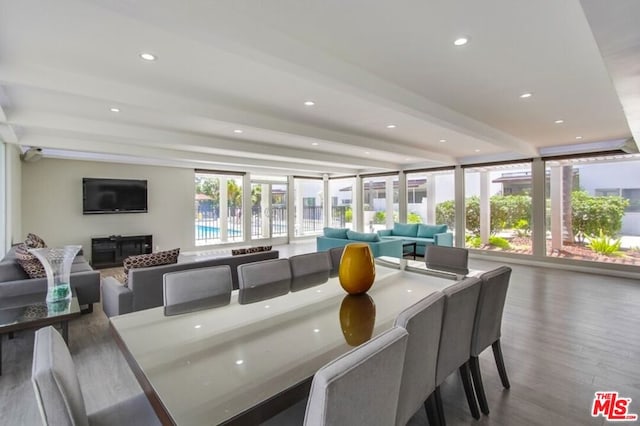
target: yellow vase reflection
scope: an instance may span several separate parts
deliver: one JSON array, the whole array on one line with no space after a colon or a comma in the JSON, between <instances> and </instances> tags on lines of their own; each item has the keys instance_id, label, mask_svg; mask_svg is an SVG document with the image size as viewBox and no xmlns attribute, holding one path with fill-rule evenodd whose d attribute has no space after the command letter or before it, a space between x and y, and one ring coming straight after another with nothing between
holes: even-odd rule
<instances>
[{"instance_id":1,"label":"yellow vase reflection","mask_svg":"<svg viewBox=\"0 0 640 426\"><path fill-rule=\"evenodd\" d=\"M360 294L358 295L346 295L341 303L340 312L340 322L342 331L346 341L351 346L357 346L369 340L372 335L375 323L376 309L373 299L367 294Z\"/></svg>"}]
</instances>

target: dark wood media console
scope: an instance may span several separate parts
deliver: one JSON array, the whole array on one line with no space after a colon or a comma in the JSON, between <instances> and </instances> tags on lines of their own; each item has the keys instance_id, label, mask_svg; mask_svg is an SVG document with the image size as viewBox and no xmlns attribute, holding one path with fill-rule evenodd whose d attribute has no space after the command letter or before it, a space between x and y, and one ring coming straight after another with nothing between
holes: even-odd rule
<instances>
[{"instance_id":1,"label":"dark wood media console","mask_svg":"<svg viewBox=\"0 0 640 426\"><path fill-rule=\"evenodd\" d=\"M152 235L144 235L126 236L115 235L107 237L91 238L91 264L94 269L122 266L124 259L128 256L151 253L153 248Z\"/></svg>"}]
</instances>

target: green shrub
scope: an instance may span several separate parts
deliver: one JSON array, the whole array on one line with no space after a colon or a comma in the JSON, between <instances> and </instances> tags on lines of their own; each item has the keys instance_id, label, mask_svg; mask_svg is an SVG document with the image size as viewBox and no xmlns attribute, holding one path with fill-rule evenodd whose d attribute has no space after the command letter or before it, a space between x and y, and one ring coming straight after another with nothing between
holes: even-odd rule
<instances>
[{"instance_id":1,"label":"green shrub","mask_svg":"<svg viewBox=\"0 0 640 426\"><path fill-rule=\"evenodd\" d=\"M376 211L375 215L374 213L373 222L376 224L385 224L386 222L386 212L382 211Z\"/></svg>"},{"instance_id":2,"label":"green shrub","mask_svg":"<svg viewBox=\"0 0 640 426\"><path fill-rule=\"evenodd\" d=\"M591 196L585 191L574 191L571 195L572 221L572 228L574 237L580 242L584 242L586 236L596 236L601 232L606 236L612 236L617 234L621 228L625 209L629 204L629 200L619 196Z\"/></svg>"},{"instance_id":3,"label":"green shrub","mask_svg":"<svg viewBox=\"0 0 640 426\"><path fill-rule=\"evenodd\" d=\"M345 222L350 223L352 222L352 213L353 215L352 209L351 207L347 207L345 211Z\"/></svg>"},{"instance_id":4,"label":"green shrub","mask_svg":"<svg viewBox=\"0 0 640 426\"><path fill-rule=\"evenodd\" d=\"M519 219L514 226L517 232L517 235L521 237L529 236L531 232L529 221L525 219Z\"/></svg>"},{"instance_id":5,"label":"green shrub","mask_svg":"<svg viewBox=\"0 0 640 426\"><path fill-rule=\"evenodd\" d=\"M491 236L489 239L489 246L493 246L505 250L512 249L509 243L505 238L495 236ZM480 236L476 235L468 235L466 238L466 245L471 248L480 248L482 245Z\"/></svg>"},{"instance_id":6,"label":"green shrub","mask_svg":"<svg viewBox=\"0 0 640 426\"><path fill-rule=\"evenodd\" d=\"M598 236L593 236L589 238L590 242L587 246L595 252L600 254L609 255L614 255L619 254L621 243L621 238L615 239L615 240L609 236L604 234L601 229Z\"/></svg>"},{"instance_id":7,"label":"green shrub","mask_svg":"<svg viewBox=\"0 0 640 426\"><path fill-rule=\"evenodd\" d=\"M409 214L408 212L407 223L413 224L418 223L422 223L422 219L420 215L416 213L412 212L410 212Z\"/></svg>"},{"instance_id":8,"label":"green shrub","mask_svg":"<svg viewBox=\"0 0 640 426\"><path fill-rule=\"evenodd\" d=\"M436 224L447 224L449 229L455 229L455 204L454 200L447 200L436 205Z\"/></svg>"},{"instance_id":9,"label":"green shrub","mask_svg":"<svg viewBox=\"0 0 640 426\"><path fill-rule=\"evenodd\" d=\"M466 242L468 247L475 248L480 248L481 246L481 241L480 236L476 235L468 235L466 238Z\"/></svg>"},{"instance_id":10,"label":"green shrub","mask_svg":"<svg viewBox=\"0 0 640 426\"><path fill-rule=\"evenodd\" d=\"M501 249L506 250L511 249L509 242L505 239L501 237L496 236L492 236L490 237L489 238L489 245L497 247Z\"/></svg>"}]
</instances>

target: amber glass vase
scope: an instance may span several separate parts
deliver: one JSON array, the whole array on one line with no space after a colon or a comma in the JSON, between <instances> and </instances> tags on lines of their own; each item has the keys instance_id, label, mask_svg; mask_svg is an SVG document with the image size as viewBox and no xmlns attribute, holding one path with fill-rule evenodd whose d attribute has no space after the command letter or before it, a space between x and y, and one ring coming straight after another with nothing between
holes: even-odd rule
<instances>
[{"instance_id":1,"label":"amber glass vase","mask_svg":"<svg viewBox=\"0 0 640 426\"><path fill-rule=\"evenodd\" d=\"M371 287L375 279L375 262L369 245L365 243L352 243L346 245L341 258L339 269L339 280L341 285L347 293L354 295L367 292Z\"/></svg>"}]
</instances>

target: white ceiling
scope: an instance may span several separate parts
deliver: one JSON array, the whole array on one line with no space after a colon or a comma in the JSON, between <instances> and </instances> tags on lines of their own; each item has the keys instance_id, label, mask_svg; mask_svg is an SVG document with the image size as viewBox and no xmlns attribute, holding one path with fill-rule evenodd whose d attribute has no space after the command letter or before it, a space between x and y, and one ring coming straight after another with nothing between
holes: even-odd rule
<instances>
[{"instance_id":1,"label":"white ceiling","mask_svg":"<svg viewBox=\"0 0 640 426\"><path fill-rule=\"evenodd\" d=\"M44 148L47 156L249 171L271 174L347 174L534 157L546 148L550 152L576 152L619 146L633 135L640 141L640 29L640 2L629 0L606 2L599 0L485 0L408 0L400 2L377 0L270 0L178 0L0 0L0 137L7 142ZM467 46L455 47L452 41L463 34L471 39ZM142 51L158 55L155 62L144 62L138 56ZM534 94L526 100L518 96L526 91ZM308 99L317 103L312 108L302 105Z\"/></svg>"}]
</instances>

